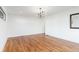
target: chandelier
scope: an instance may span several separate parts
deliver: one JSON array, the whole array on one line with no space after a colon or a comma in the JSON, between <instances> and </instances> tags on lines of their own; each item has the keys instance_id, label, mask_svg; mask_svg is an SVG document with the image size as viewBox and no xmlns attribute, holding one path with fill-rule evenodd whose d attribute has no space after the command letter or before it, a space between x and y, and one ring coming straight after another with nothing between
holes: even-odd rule
<instances>
[{"instance_id":1,"label":"chandelier","mask_svg":"<svg viewBox=\"0 0 79 59\"><path fill-rule=\"evenodd\" d=\"M38 15L41 19L42 18L45 16L45 12L43 8L39 8L39 12Z\"/></svg>"}]
</instances>

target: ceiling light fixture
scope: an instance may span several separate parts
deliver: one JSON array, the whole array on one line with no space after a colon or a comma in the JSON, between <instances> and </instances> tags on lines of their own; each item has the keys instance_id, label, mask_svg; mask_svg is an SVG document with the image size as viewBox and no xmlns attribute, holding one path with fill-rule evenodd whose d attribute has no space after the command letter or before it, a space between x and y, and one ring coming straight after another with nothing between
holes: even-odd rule
<instances>
[{"instance_id":1,"label":"ceiling light fixture","mask_svg":"<svg viewBox=\"0 0 79 59\"><path fill-rule=\"evenodd\" d=\"M38 15L41 19L42 18L45 16L45 12L43 8L39 8L39 12Z\"/></svg>"}]
</instances>

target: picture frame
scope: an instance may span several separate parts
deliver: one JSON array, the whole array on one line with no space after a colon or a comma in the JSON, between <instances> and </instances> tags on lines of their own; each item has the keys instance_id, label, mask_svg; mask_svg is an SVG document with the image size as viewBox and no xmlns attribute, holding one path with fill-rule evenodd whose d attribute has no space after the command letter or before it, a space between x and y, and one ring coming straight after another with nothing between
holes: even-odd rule
<instances>
[{"instance_id":1,"label":"picture frame","mask_svg":"<svg viewBox=\"0 0 79 59\"><path fill-rule=\"evenodd\" d=\"M6 15L2 7L0 5L0 18L5 21L6 21Z\"/></svg>"},{"instance_id":2,"label":"picture frame","mask_svg":"<svg viewBox=\"0 0 79 59\"><path fill-rule=\"evenodd\" d=\"M79 29L79 13L73 13L75 14L70 14L70 29Z\"/></svg>"}]
</instances>

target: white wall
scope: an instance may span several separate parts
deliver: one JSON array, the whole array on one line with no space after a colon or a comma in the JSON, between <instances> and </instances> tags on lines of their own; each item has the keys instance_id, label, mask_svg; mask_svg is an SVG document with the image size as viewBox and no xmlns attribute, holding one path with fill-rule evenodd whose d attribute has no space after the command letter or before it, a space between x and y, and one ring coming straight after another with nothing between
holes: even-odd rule
<instances>
[{"instance_id":1,"label":"white wall","mask_svg":"<svg viewBox=\"0 0 79 59\"><path fill-rule=\"evenodd\" d=\"M2 51L4 47L7 37L6 32L7 32L6 29L6 22L1 19L0 20L0 51Z\"/></svg>"},{"instance_id":2,"label":"white wall","mask_svg":"<svg viewBox=\"0 0 79 59\"><path fill-rule=\"evenodd\" d=\"M42 27L43 23L41 22L42 20L41 19L33 17L28 17L14 14L13 16L13 14L9 14L8 17L8 34L7 32L8 36L8 37L12 37L16 36L27 35L36 34L43 33L43 27L42 29L43 25Z\"/></svg>"},{"instance_id":3,"label":"white wall","mask_svg":"<svg viewBox=\"0 0 79 59\"><path fill-rule=\"evenodd\" d=\"M49 35L53 36L67 40L79 43L79 29L70 29L70 14L77 13L79 13L79 8L74 8L66 10L65 10L61 12L54 14L53 15L48 17L46 20L46 34Z\"/></svg>"}]
</instances>

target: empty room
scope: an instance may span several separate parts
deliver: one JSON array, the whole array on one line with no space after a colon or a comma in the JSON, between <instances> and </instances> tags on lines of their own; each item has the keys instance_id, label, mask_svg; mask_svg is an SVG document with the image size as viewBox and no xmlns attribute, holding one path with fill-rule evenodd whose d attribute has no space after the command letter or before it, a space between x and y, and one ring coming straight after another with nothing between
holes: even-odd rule
<instances>
[{"instance_id":1,"label":"empty room","mask_svg":"<svg viewBox=\"0 0 79 59\"><path fill-rule=\"evenodd\" d=\"M0 9L0 51L3 52L75 52L79 51L79 6L1 6Z\"/></svg>"}]
</instances>

